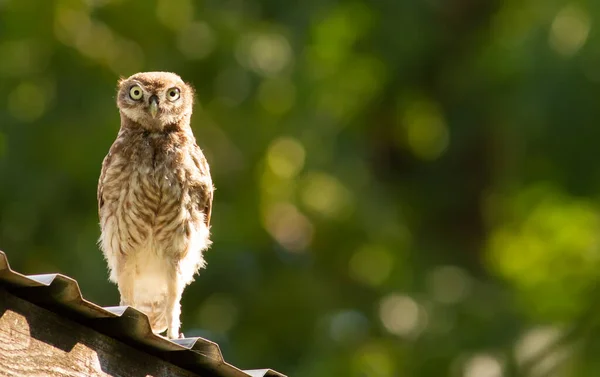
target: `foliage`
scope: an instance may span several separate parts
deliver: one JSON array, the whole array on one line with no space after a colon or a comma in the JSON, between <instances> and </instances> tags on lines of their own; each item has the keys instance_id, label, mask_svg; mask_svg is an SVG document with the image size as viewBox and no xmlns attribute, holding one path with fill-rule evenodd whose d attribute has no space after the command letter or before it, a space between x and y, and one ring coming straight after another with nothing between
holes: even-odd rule
<instances>
[{"instance_id":1,"label":"foliage","mask_svg":"<svg viewBox=\"0 0 600 377\"><path fill-rule=\"evenodd\" d=\"M77 278L86 297L106 306L117 304L117 288L107 282L106 266L97 247L96 185L102 160L120 126L114 97L117 78L139 71L174 70L197 88L198 101L193 119L194 131L211 164L217 190L213 214L213 248L207 253L208 267L183 294L183 329L187 336L204 336L219 342L227 359L244 368L273 367L291 376L587 376L599 374L597 286L600 261L600 170L596 167L600 109L600 35L596 27L600 3L556 0L462 1L363 1L151 0L0 0L0 244L17 270L32 274L59 272Z\"/></svg>"}]
</instances>

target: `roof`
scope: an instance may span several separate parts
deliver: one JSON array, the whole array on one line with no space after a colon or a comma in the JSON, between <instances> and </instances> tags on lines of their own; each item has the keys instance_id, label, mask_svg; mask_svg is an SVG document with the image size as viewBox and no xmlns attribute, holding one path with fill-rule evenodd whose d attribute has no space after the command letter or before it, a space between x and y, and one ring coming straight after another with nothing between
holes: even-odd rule
<instances>
[{"instance_id":1,"label":"roof","mask_svg":"<svg viewBox=\"0 0 600 377\"><path fill-rule=\"evenodd\" d=\"M207 339L197 337L172 340L152 333L147 315L130 306L102 307L83 298L76 280L62 274L24 275L14 271L10 268L6 254L0 250L0 286L17 296L55 313L69 318L106 335L193 372L208 376L223 377L285 377L284 375L269 369L241 370L224 361L219 345Z\"/></svg>"}]
</instances>

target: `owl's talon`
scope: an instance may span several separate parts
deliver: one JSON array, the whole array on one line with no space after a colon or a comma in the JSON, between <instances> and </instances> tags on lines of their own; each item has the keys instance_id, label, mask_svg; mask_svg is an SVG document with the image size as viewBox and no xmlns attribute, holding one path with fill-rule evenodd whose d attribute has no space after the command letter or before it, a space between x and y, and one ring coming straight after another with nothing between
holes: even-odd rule
<instances>
[{"instance_id":1,"label":"owl's talon","mask_svg":"<svg viewBox=\"0 0 600 377\"><path fill-rule=\"evenodd\" d=\"M179 333L179 339L184 339L185 337L186 336L182 333Z\"/></svg>"}]
</instances>

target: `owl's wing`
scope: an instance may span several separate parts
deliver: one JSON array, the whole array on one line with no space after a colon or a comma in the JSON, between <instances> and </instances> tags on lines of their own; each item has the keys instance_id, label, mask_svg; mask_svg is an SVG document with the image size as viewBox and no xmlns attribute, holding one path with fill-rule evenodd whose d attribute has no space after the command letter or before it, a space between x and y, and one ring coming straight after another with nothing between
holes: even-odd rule
<instances>
[{"instance_id":1,"label":"owl's wing","mask_svg":"<svg viewBox=\"0 0 600 377\"><path fill-rule=\"evenodd\" d=\"M206 202L204 207L205 219L205 223L207 227L210 227L211 214L212 210L213 195L214 189L212 185L212 183L210 187L207 191L207 197Z\"/></svg>"},{"instance_id":2,"label":"owl's wing","mask_svg":"<svg viewBox=\"0 0 600 377\"><path fill-rule=\"evenodd\" d=\"M198 202L199 208L204 214L206 227L210 226L214 188L212 182L209 165L204 155L199 147L195 144L193 154L194 162L199 171L200 177L200 181L196 188L197 192L196 195Z\"/></svg>"},{"instance_id":3,"label":"owl's wing","mask_svg":"<svg viewBox=\"0 0 600 377\"><path fill-rule=\"evenodd\" d=\"M104 204L103 190L106 173L111 163L112 158L112 154L109 152L103 161L102 166L101 173L99 179L97 192L98 208L99 214L101 217L101 211Z\"/></svg>"}]
</instances>

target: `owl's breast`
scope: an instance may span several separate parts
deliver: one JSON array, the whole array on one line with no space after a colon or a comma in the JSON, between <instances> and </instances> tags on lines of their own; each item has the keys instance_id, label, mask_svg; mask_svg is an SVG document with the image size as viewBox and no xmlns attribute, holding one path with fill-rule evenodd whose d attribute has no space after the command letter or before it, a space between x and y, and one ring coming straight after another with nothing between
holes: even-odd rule
<instances>
[{"instance_id":1,"label":"owl's breast","mask_svg":"<svg viewBox=\"0 0 600 377\"><path fill-rule=\"evenodd\" d=\"M177 227L182 225L184 218L184 212L183 203L185 194L183 183L179 176L179 168L173 164L172 159L163 153L154 155L152 159L147 159L140 166L136 174L132 174L131 186L133 191L132 196L136 205L140 211L144 210L148 216L146 222L154 238L165 232L175 232Z\"/></svg>"},{"instance_id":2,"label":"owl's breast","mask_svg":"<svg viewBox=\"0 0 600 377\"><path fill-rule=\"evenodd\" d=\"M189 217L186 213L186 192L180 168L176 164L179 157L168 151L157 150L146 142L130 148L130 153L113 156L112 163L107 169L103 182L103 198L104 204L100 214L103 231L108 231L114 235L114 245L118 247L122 253L151 248L165 249L165 245L178 241L186 231L186 221Z\"/></svg>"}]
</instances>

